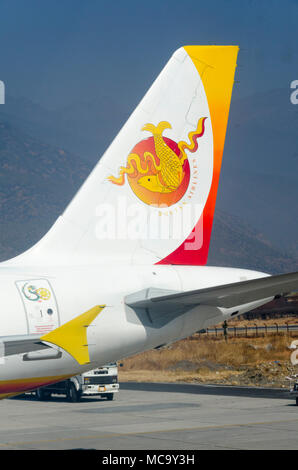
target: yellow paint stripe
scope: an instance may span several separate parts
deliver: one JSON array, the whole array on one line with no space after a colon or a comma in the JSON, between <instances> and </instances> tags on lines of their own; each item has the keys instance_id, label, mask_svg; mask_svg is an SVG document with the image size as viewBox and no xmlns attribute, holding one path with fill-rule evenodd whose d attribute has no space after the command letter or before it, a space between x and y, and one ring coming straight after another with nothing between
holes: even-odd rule
<instances>
[{"instance_id":1,"label":"yellow paint stripe","mask_svg":"<svg viewBox=\"0 0 298 470\"><path fill-rule=\"evenodd\" d=\"M87 338L87 328L98 315L105 307L105 305L100 306L96 306L84 313L78 316L47 334L41 337L41 340L55 345L65 350L81 365L90 363L90 361Z\"/></svg>"},{"instance_id":2,"label":"yellow paint stripe","mask_svg":"<svg viewBox=\"0 0 298 470\"><path fill-rule=\"evenodd\" d=\"M186 51L193 62L201 78L205 91L210 112L212 126L214 146L214 174L219 175L220 171L226 132L235 72L237 58L239 46L185 46Z\"/></svg>"}]
</instances>

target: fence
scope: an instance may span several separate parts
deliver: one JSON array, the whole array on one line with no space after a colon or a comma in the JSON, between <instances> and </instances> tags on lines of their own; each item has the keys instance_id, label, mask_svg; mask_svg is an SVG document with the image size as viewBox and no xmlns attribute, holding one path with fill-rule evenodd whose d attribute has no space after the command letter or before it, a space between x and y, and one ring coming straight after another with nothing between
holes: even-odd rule
<instances>
[{"instance_id":1,"label":"fence","mask_svg":"<svg viewBox=\"0 0 298 470\"><path fill-rule=\"evenodd\" d=\"M287 323L283 324L278 324L276 323L269 325L266 324L262 325L256 323L252 326L230 327L226 328L227 336L234 337L265 336L271 334L286 334L292 336L292 334L296 332L295 336L298 335L298 324L291 325ZM224 328L213 327L198 331L196 335L213 336L219 336L224 335Z\"/></svg>"}]
</instances>

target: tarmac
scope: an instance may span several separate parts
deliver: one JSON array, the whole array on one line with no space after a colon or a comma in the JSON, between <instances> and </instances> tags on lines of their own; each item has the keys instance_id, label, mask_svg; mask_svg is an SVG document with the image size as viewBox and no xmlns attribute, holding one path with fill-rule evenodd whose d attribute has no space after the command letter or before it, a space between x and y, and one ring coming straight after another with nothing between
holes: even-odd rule
<instances>
[{"instance_id":1,"label":"tarmac","mask_svg":"<svg viewBox=\"0 0 298 470\"><path fill-rule=\"evenodd\" d=\"M55 396L47 401L37 401L33 395L29 395L0 401L0 450L30 449L53 450L83 449L138 450L205 450L240 449L255 450L298 449L298 409L293 398L284 390L187 384L153 384L123 383L113 402L96 397L83 398L77 403L69 403L64 396Z\"/></svg>"}]
</instances>

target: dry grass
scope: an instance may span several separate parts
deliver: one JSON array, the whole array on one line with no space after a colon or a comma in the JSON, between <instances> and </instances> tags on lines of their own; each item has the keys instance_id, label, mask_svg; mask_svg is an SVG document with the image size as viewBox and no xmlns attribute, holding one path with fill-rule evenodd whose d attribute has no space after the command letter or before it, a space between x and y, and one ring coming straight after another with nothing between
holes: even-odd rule
<instances>
[{"instance_id":1,"label":"dry grass","mask_svg":"<svg viewBox=\"0 0 298 470\"><path fill-rule=\"evenodd\" d=\"M260 319L250 320L245 320L241 318L236 318L232 320L229 320L228 325L228 327L245 327L243 326L254 327L256 323L259 326L265 326L263 325L271 326L275 326L276 324L281 325L286 325L287 323L290 325L297 325L298 323L298 317L296 316L287 316L289 317L272 318L264 320ZM215 325L219 328L221 328L222 324L218 324L220 325Z\"/></svg>"},{"instance_id":2,"label":"dry grass","mask_svg":"<svg viewBox=\"0 0 298 470\"><path fill-rule=\"evenodd\" d=\"M288 347L294 338L283 334L254 338L229 338L227 342L221 337L215 338L201 337L197 340L182 340L162 350L152 350L127 359L123 361L124 367L119 369L120 381L162 381L173 382L177 381L198 382L215 382L236 384L250 371L251 380L245 379L249 384L253 383L253 373L258 369L262 377L262 384L267 381L266 374L268 378L268 383L280 382L283 371L283 378L291 373L290 354ZM279 369L275 371L278 363Z\"/></svg>"},{"instance_id":3,"label":"dry grass","mask_svg":"<svg viewBox=\"0 0 298 470\"><path fill-rule=\"evenodd\" d=\"M234 380L229 380L235 378L235 375L241 374L241 372L221 371L211 371L201 369L195 373L192 373L184 371L173 372L169 371L155 371L141 370L131 370L127 371L123 370L120 373L120 381L123 382L129 381L138 382L167 382L171 383L182 382L189 382L193 383L197 382L204 383L214 383L219 380L224 381L228 379L232 385L238 383Z\"/></svg>"},{"instance_id":4,"label":"dry grass","mask_svg":"<svg viewBox=\"0 0 298 470\"><path fill-rule=\"evenodd\" d=\"M182 340L164 349L158 351L154 350L142 353L124 361L125 370L141 369L146 370L167 370L172 366L182 361L189 361L198 364L198 365L205 361L231 366L235 366L251 364L255 364L259 362L279 360L282 361L289 359L289 352L288 347L292 339L282 334L280 335L269 335L265 337L255 338L229 338L227 342L222 338L215 338L201 337L197 340ZM265 349L268 344L272 344L272 349L268 351Z\"/></svg>"}]
</instances>

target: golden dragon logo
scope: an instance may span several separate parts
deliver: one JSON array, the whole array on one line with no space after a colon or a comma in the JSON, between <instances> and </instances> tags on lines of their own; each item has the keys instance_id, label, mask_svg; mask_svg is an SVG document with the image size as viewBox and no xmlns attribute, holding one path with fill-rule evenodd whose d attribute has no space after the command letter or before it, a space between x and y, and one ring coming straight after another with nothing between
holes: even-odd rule
<instances>
[{"instance_id":1,"label":"golden dragon logo","mask_svg":"<svg viewBox=\"0 0 298 470\"><path fill-rule=\"evenodd\" d=\"M197 129L188 134L189 144L183 141L176 142L168 138L163 136L164 129L172 128L170 123L166 121L162 121L156 126L150 123L145 124L141 130L151 132L152 137L141 141L133 148L127 159L127 163L126 167L120 167L119 173L119 177L111 176L107 177L112 183L121 186L125 184L125 174L131 188L138 198L147 204L159 207L170 206L178 202L183 196L187 190L190 179L190 167L186 151L187 150L191 153L197 152L198 146L198 138L202 137L205 131L205 123L206 117L203 117L198 120Z\"/></svg>"}]
</instances>

